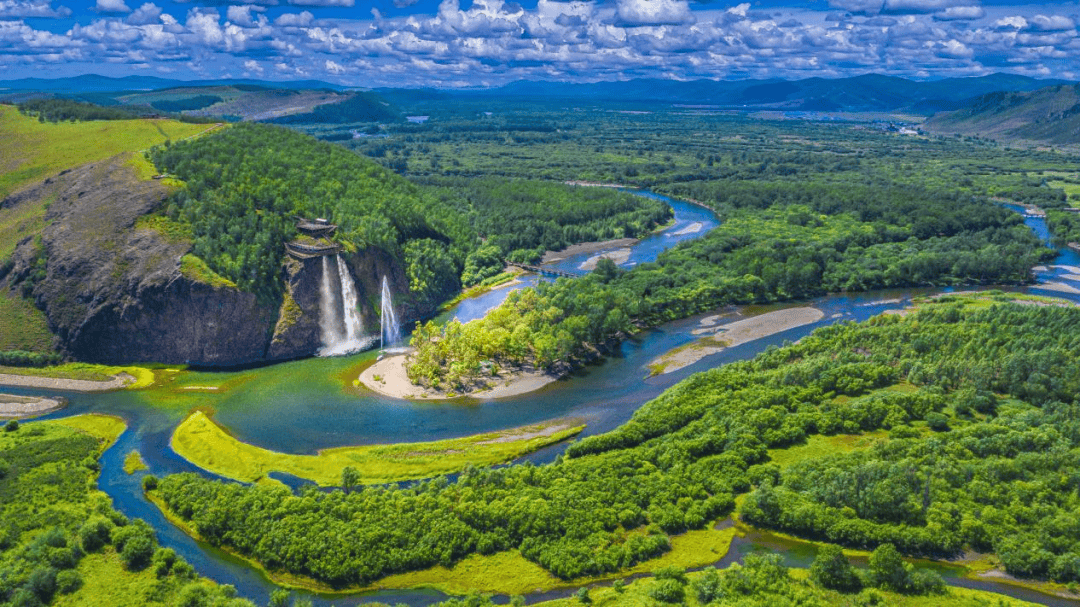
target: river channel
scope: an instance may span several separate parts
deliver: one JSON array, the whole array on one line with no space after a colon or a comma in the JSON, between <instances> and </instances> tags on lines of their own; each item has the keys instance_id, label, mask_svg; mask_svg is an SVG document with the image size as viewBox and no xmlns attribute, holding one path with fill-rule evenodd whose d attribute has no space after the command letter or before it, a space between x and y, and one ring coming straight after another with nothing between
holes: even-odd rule
<instances>
[{"instance_id":1,"label":"river channel","mask_svg":"<svg viewBox=\"0 0 1080 607\"><path fill-rule=\"evenodd\" d=\"M503 399L414 402L384 397L352 384L361 369L377 357L376 351L341 358L315 358L242 371L177 373L174 379L146 390L88 394L5 388L10 394L65 395L70 406L44 419L87 413L103 413L124 417L130 429L103 456L99 485L125 515L144 519L156 529L161 545L172 548L206 577L237 587L239 594L263 605L276 587L259 572L212 547L195 541L168 522L141 494L141 472L130 476L122 471L125 454L138 449L154 475L199 470L173 453L168 443L172 431L193 408L205 408L238 439L274 450L300 454L338 446L421 441L457 437L568 417L580 418L588 425L583 435L603 433L625 422L644 403L693 373L754 356L769 346L800 339L821 326L844 321L862 321L890 309L905 308L913 298L941 290L911 289L838 295L784 305L729 308L670 323L638 334L601 362L578 371L535 392ZM810 305L825 313L820 321L727 349L674 372L648 378L648 364L657 356L692 341L703 317L720 314L722 324L778 308ZM626 267L655 260L660 252L684 240L699 237L720 223L712 212L692 204L660 197L674 207L675 224L637 243L621 266ZM1018 291L1080 300L1080 255L1066 249L1052 265L1037 270L1038 284ZM753 550L779 551L791 566L808 566L813 550L760 532L738 537L722 564L733 562ZM310 596L316 605L345 607L374 601L423 606L447 597L433 590L406 590L331 597ZM967 580L956 569L942 568L948 583L990 590L1029 601L1053 605L1080 604L998 582ZM530 277L520 282L465 301L445 315L467 321L498 305L512 290L533 284L540 278ZM550 462L566 445L556 445L528 456L536 463ZM1025 223L1049 243L1045 219L1025 216ZM560 260L556 268L577 273L585 258Z\"/></svg>"}]
</instances>

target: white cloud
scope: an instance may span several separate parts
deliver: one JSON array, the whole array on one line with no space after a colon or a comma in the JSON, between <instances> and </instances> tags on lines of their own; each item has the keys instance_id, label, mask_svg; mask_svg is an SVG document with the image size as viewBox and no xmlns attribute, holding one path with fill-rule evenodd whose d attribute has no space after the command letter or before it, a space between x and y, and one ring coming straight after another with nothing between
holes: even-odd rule
<instances>
[{"instance_id":1,"label":"white cloud","mask_svg":"<svg viewBox=\"0 0 1080 607\"><path fill-rule=\"evenodd\" d=\"M63 6L53 8L50 0L32 0L28 1L16 0L0 0L0 18L25 18L29 17L44 18L61 18L71 16L72 10Z\"/></svg>"},{"instance_id":2,"label":"white cloud","mask_svg":"<svg viewBox=\"0 0 1080 607\"><path fill-rule=\"evenodd\" d=\"M326 71L330 73L335 75L339 75L345 73L345 68L337 63L331 60L326 60L324 66Z\"/></svg>"},{"instance_id":3,"label":"white cloud","mask_svg":"<svg viewBox=\"0 0 1080 607\"><path fill-rule=\"evenodd\" d=\"M1028 28L1037 31L1050 32L1071 30L1075 28L1075 22L1070 18L1063 15L1052 15L1048 16L1039 14L1028 20Z\"/></svg>"},{"instance_id":4,"label":"white cloud","mask_svg":"<svg viewBox=\"0 0 1080 607\"><path fill-rule=\"evenodd\" d=\"M125 22L132 25L147 25L161 22L162 9L151 2L147 2L142 5L126 18Z\"/></svg>"},{"instance_id":5,"label":"white cloud","mask_svg":"<svg viewBox=\"0 0 1080 607\"><path fill-rule=\"evenodd\" d=\"M130 13L132 9L129 8L123 0L97 0L95 10L100 13Z\"/></svg>"},{"instance_id":6,"label":"white cloud","mask_svg":"<svg viewBox=\"0 0 1080 607\"><path fill-rule=\"evenodd\" d=\"M355 0L287 0L290 5L300 6L321 7L351 7L355 5Z\"/></svg>"},{"instance_id":7,"label":"white cloud","mask_svg":"<svg viewBox=\"0 0 1080 607\"><path fill-rule=\"evenodd\" d=\"M243 27L256 27L258 24L252 14L253 12L265 12L266 8L255 5L244 5L242 6L228 6L226 14L226 19L231 23Z\"/></svg>"},{"instance_id":8,"label":"white cloud","mask_svg":"<svg viewBox=\"0 0 1080 607\"><path fill-rule=\"evenodd\" d=\"M692 22L694 18L686 0L616 0L618 22L622 24L633 26L652 25L677 25Z\"/></svg>"},{"instance_id":9,"label":"white cloud","mask_svg":"<svg viewBox=\"0 0 1080 607\"><path fill-rule=\"evenodd\" d=\"M944 21L951 20L974 20L983 18L986 15L984 9L980 6L954 6L946 9L945 11L933 14L935 19Z\"/></svg>"},{"instance_id":10,"label":"white cloud","mask_svg":"<svg viewBox=\"0 0 1080 607\"><path fill-rule=\"evenodd\" d=\"M264 73L264 68L260 66L258 62L254 60L246 60L243 64L245 72L252 74L261 75Z\"/></svg>"}]
</instances>

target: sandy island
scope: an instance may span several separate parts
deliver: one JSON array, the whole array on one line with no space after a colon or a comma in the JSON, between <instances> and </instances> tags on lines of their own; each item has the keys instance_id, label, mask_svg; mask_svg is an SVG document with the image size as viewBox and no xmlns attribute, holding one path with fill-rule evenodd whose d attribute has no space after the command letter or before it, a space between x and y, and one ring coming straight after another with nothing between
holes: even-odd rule
<instances>
[{"instance_id":1,"label":"sandy island","mask_svg":"<svg viewBox=\"0 0 1080 607\"><path fill-rule=\"evenodd\" d=\"M627 248L637 244L640 240L633 238L625 238L616 240L588 242L572 245L558 252L552 251L547 251L541 260L541 264L547 264L561 261L572 256L609 250Z\"/></svg>"},{"instance_id":2,"label":"sandy island","mask_svg":"<svg viewBox=\"0 0 1080 607\"><path fill-rule=\"evenodd\" d=\"M707 356L721 352L726 348L749 342L793 328L817 322L825 315L822 311L811 307L803 307L775 311L715 327L716 317L708 317L702 320L699 327L691 332L696 335L712 333L687 345L674 349L655 359L649 365L654 375L670 373L695 363Z\"/></svg>"},{"instance_id":3,"label":"sandy island","mask_svg":"<svg viewBox=\"0 0 1080 607\"><path fill-rule=\"evenodd\" d=\"M621 248L616 250L602 253L591 257L577 267L578 269L588 271L594 270L601 259L611 259L616 265L626 263L629 259L632 253L631 248Z\"/></svg>"},{"instance_id":4,"label":"sandy island","mask_svg":"<svg viewBox=\"0 0 1080 607\"><path fill-rule=\"evenodd\" d=\"M21 396L6 394L0 394L0 418L22 418L43 415L60 409L67 405L65 398L50 398L34 396Z\"/></svg>"},{"instance_id":5,"label":"sandy island","mask_svg":"<svg viewBox=\"0 0 1080 607\"><path fill-rule=\"evenodd\" d=\"M675 236L680 236L698 233L703 229L704 225L702 222L694 222L688 226L678 231L670 233L670 235Z\"/></svg>"},{"instance_id":6,"label":"sandy island","mask_svg":"<svg viewBox=\"0 0 1080 607\"><path fill-rule=\"evenodd\" d=\"M1080 290L1072 286L1058 282L1046 282L1033 285L1033 288L1048 290L1072 294L1080 294Z\"/></svg>"},{"instance_id":7,"label":"sandy island","mask_svg":"<svg viewBox=\"0 0 1080 607\"><path fill-rule=\"evenodd\" d=\"M426 388L414 384L408 379L405 367L408 357L406 353L385 357L363 371L359 378L359 382L372 391L395 398L408 399L441 400L466 396L481 399L494 399L518 395L534 391L558 379L558 376L542 371L531 371L505 372L499 376L488 379L492 387L461 394Z\"/></svg>"},{"instance_id":8,"label":"sandy island","mask_svg":"<svg viewBox=\"0 0 1080 607\"><path fill-rule=\"evenodd\" d=\"M126 373L118 373L112 380L104 381L80 380L38 376L7 374L0 374L0 385L37 388L78 392L101 392L119 389L135 381L136 378Z\"/></svg>"}]
</instances>

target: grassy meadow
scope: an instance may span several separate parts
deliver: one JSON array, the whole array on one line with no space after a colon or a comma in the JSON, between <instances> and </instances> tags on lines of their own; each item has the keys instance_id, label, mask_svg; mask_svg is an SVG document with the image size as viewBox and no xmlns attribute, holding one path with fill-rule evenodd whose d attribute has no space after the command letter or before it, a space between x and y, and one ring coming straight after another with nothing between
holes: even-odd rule
<instances>
[{"instance_id":1,"label":"grassy meadow","mask_svg":"<svg viewBox=\"0 0 1080 607\"><path fill-rule=\"evenodd\" d=\"M224 477L251 483L261 481L271 472L281 472L316 482L323 486L341 486L343 469L353 466L359 474L358 483L375 484L433 477L458 472L467 465L486 466L507 462L551 444L556 443L582 432L584 425L571 426L556 422L441 441L348 447L323 450L317 455L298 455L275 452L244 443L234 438L201 411L195 411L176 428L170 443L174 451L197 466Z\"/></svg>"}]
</instances>

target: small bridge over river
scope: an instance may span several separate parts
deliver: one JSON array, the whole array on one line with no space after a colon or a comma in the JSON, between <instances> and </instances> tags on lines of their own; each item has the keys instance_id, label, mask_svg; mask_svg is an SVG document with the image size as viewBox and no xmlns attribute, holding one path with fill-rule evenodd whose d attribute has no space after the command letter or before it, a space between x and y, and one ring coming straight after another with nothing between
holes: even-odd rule
<instances>
[{"instance_id":1,"label":"small bridge over river","mask_svg":"<svg viewBox=\"0 0 1080 607\"><path fill-rule=\"evenodd\" d=\"M506 261L507 266L519 268L531 272L539 274L558 277L575 278L579 277L581 275L554 269L514 262Z\"/></svg>"}]
</instances>

